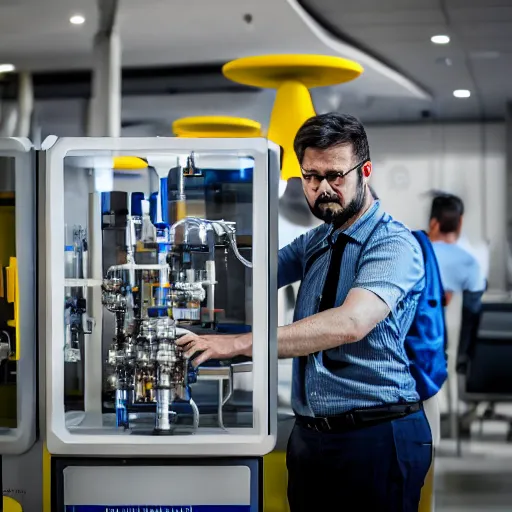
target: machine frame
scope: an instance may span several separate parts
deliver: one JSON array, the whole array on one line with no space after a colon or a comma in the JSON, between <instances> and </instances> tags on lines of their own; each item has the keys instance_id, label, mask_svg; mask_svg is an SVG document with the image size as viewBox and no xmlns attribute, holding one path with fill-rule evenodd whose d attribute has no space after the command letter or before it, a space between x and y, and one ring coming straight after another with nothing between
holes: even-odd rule
<instances>
[{"instance_id":1,"label":"machine frame","mask_svg":"<svg viewBox=\"0 0 512 512\"><path fill-rule=\"evenodd\" d=\"M39 236L45 238L45 266L39 281L46 286L40 312L44 325L45 349L46 437L49 452L53 455L114 456L182 456L262 456L274 448L277 431L277 281L277 221L274 227L269 220L277 215L277 194L279 175L279 147L263 138L238 139L120 138L58 138L51 136L43 142L39 173L45 189L45 203L40 205L40 215L44 215L44 229L40 229ZM64 158L71 151L83 152L84 156L94 156L94 152L114 152L145 155L158 152L183 153L191 151L212 153L235 152L254 158L253 199L253 304L270 304L268 308L254 307L253 326L254 343L253 358L254 366L253 415L255 428L239 430L231 435L224 433L184 436L89 435L69 432L66 427L62 391L64 384L64 364L62 352L64 333L62 306L64 302L64 230L58 229L64 219Z\"/></svg>"},{"instance_id":2,"label":"machine frame","mask_svg":"<svg viewBox=\"0 0 512 512\"><path fill-rule=\"evenodd\" d=\"M15 207L16 227L15 225L19 313L20 317L17 327L19 340L17 366L17 427L0 434L0 455L17 455L25 453L34 445L36 438L36 333L36 277L35 273L36 261L36 221L35 217L36 207L35 185L36 181L35 162L33 147L29 139L23 138L0 138L0 157L11 157L15 159Z\"/></svg>"}]
</instances>

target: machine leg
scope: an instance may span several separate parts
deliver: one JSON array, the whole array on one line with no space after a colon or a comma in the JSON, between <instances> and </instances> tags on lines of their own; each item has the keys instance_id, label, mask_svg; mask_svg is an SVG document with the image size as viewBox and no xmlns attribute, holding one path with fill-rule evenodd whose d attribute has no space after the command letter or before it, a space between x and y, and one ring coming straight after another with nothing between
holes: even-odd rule
<instances>
[{"instance_id":1,"label":"machine leg","mask_svg":"<svg viewBox=\"0 0 512 512\"><path fill-rule=\"evenodd\" d=\"M218 400L219 400L218 407L218 423L219 427L223 429L225 428L223 422L223 414L224 394L223 390L224 384L224 380L220 379L219 378L218 385L218 389L219 393Z\"/></svg>"}]
</instances>

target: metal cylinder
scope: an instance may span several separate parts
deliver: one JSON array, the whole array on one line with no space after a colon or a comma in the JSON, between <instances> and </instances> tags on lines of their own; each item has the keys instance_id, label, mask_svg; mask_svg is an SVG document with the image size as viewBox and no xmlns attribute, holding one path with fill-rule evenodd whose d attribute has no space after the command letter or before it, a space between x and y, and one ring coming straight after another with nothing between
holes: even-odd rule
<instances>
[{"instance_id":1,"label":"metal cylinder","mask_svg":"<svg viewBox=\"0 0 512 512\"><path fill-rule=\"evenodd\" d=\"M156 400L157 400L155 424L155 430L160 431L171 431L171 413L170 409L171 401L171 389L156 389Z\"/></svg>"}]
</instances>

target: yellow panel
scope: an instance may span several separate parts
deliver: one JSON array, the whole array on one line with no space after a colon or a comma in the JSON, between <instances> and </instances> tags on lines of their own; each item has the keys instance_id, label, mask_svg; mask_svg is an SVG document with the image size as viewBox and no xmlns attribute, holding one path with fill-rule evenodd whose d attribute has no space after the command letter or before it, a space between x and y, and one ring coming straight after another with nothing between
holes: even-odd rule
<instances>
[{"instance_id":1,"label":"yellow panel","mask_svg":"<svg viewBox=\"0 0 512 512\"><path fill-rule=\"evenodd\" d=\"M43 451L42 455L43 459L42 475L43 485L43 512L52 512L51 507L51 456L47 449L45 442L43 445Z\"/></svg>"},{"instance_id":2,"label":"yellow panel","mask_svg":"<svg viewBox=\"0 0 512 512\"><path fill-rule=\"evenodd\" d=\"M308 88L339 84L359 78L363 71L362 66L353 61L337 57L316 55L267 55L265 56L246 57L232 61L224 65L223 72L226 77L238 83L252 86L278 89L270 121L268 138L283 148L283 157L281 178L286 180L292 177L301 177L300 166L294 151L293 144L296 133L305 121L316 114Z\"/></svg>"},{"instance_id":3,"label":"yellow panel","mask_svg":"<svg viewBox=\"0 0 512 512\"><path fill-rule=\"evenodd\" d=\"M188 117L177 120L173 123L172 129L174 134L178 137L198 137L225 138L258 137L262 136L261 124L253 120L243 118L224 116L197 116L195 117Z\"/></svg>"},{"instance_id":4,"label":"yellow panel","mask_svg":"<svg viewBox=\"0 0 512 512\"><path fill-rule=\"evenodd\" d=\"M263 459L263 470L264 512L289 512L289 508L287 498L287 479L286 456L285 452L274 451L267 455Z\"/></svg>"},{"instance_id":5,"label":"yellow panel","mask_svg":"<svg viewBox=\"0 0 512 512\"><path fill-rule=\"evenodd\" d=\"M14 257L10 257L9 266L6 270L7 280L7 301L14 304L14 319L7 322L8 326L15 328L16 340L16 345L15 354L12 360L19 360L20 356L19 321L19 297L18 288L19 290L18 274L17 259Z\"/></svg>"},{"instance_id":6,"label":"yellow panel","mask_svg":"<svg viewBox=\"0 0 512 512\"><path fill-rule=\"evenodd\" d=\"M13 499L9 497L4 496L3 499L3 512L22 512L23 509L19 503Z\"/></svg>"}]
</instances>

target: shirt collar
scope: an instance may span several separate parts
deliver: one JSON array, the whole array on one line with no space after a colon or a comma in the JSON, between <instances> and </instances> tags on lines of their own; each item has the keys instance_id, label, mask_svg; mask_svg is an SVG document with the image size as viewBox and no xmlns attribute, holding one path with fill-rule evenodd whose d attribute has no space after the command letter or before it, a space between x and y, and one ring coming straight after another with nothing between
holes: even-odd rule
<instances>
[{"instance_id":1,"label":"shirt collar","mask_svg":"<svg viewBox=\"0 0 512 512\"><path fill-rule=\"evenodd\" d=\"M331 236L332 242L336 241L339 234L342 233L357 242L362 244L382 217L382 211L380 205L380 201L375 201L369 209L364 214L345 230L339 231L331 232Z\"/></svg>"}]
</instances>

